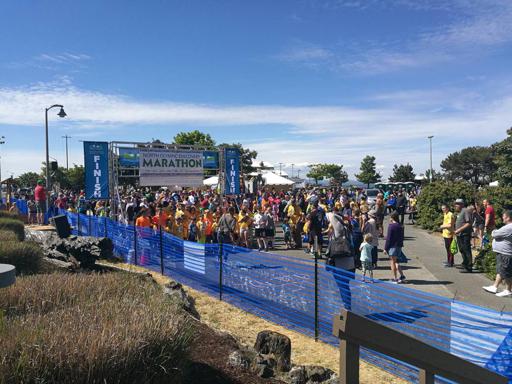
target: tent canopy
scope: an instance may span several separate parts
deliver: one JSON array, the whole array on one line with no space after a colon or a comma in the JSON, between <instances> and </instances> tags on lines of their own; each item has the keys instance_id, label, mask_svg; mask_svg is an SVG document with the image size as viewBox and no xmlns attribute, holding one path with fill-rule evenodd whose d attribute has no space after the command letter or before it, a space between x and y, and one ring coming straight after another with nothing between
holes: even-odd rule
<instances>
[{"instance_id":1,"label":"tent canopy","mask_svg":"<svg viewBox=\"0 0 512 384\"><path fill-rule=\"evenodd\" d=\"M264 179L265 183L265 185L269 186L286 185L292 185L295 183L294 182L290 180L280 176L272 172L267 172L262 174L262 178Z\"/></svg>"},{"instance_id":2,"label":"tent canopy","mask_svg":"<svg viewBox=\"0 0 512 384\"><path fill-rule=\"evenodd\" d=\"M203 181L203 185L208 186L213 186L218 184L219 180L219 176L213 176L208 178L204 180Z\"/></svg>"}]
</instances>

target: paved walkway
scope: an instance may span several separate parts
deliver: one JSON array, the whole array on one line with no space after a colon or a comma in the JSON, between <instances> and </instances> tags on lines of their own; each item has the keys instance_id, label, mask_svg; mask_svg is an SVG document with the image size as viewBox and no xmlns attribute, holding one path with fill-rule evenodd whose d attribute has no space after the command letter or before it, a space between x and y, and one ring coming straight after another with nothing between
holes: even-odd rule
<instances>
[{"instance_id":1,"label":"paved walkway","mask_svg":"<svg viewBox=\"0 0 512 384\"><path fill-rule=\"evenodd\" d=\"M445 252L442 238L437 234L431 234L415 226L405 224L405 237L404 252L410 260L404 267L404 273L407 278L407 286L423 291L451 298L494 309L499 311L512 312L512 298L499 298L482 290L482 286L491 284L491 281L482 273L462 274L455 268L446 268L441 264L445 259ZM389 280L392 276L387 257L380 251L378 268L374 272L374 279ZM279 230L278 232L275 253L303 258L312 258L301 250L286 250L281 241L282 236ZM455 258L456 263L461 263L461 257L459 253ZM385 241L381 238L379 248L382 249Z\"/></svg>"}]
</instances>

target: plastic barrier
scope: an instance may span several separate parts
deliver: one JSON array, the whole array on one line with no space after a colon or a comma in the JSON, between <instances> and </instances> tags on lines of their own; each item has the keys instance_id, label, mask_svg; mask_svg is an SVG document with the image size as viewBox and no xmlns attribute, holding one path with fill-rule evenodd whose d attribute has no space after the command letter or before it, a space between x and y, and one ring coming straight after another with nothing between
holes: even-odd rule
<instances>
[{"instance_id":1,"label":"plastic barrier","mask_svg":"<svg viewBox=\"0 0 512 384\"><path fill-rule=\"evenodd\" d=\"M362 280L362 276L319 263L316 270L314 261L251 250L227 244L200 244L181 240L171 235L148 228L137 228L115 222L110 219L62 212L66 214L77 235L108 236L113 240L115 254L131 264L136 264L166 275L186 285L222 299L240 308L276 323L310 336L317 334L320 339L337 347L339 340L332 335L332 318L342 307L424 341L442 350L499 373L512 379L512 313L504 313L377 280ZM416 368L363 348L361 355L365 360L411 382L417 382L418 372ZM440 377L437 382L448 382Z\"/></svg>"}]
</instances>

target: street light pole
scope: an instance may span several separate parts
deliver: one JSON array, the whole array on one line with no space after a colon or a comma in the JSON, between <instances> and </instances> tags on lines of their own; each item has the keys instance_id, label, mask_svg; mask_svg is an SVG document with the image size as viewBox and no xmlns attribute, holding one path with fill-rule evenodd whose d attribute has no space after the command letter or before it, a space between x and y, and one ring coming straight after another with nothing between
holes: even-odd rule
<instances>
[{"instance_id":1,"label":"street light pole","mask_svg":"<svg viewBox=\"0 0 512 384\"><path fill-rule=\"evenodd\" d=\"M291 177L293 180L294 165L296 164L292 163L291 166L292 171L291 172Z\"/></svg>"},{"instance_id":2,"label":"street light pole","mask_svg":"<svg viewBox=\"0 0 512 384\"><path fill-rule=\"evenodd\" d=\"M66 151L66 169L69 170L68 155L68 139L72 137L69 137L71 136L65 135L61 137L65 139Z\"/></svg>"},{"instance_id":3,"label":"street light pole","mask_svg":"<svg viewBox=\"0 0 512 384\"><path fill-rule=\"evenodd\" d=\"M1 169L1 155L0 157L0 205L1 203L2 195L1 180L2 182ZM5 138L4 136L0 136L0 145L5 144Z\"/></svg>"},{"instance_id":4,"label":"street light pole","mask_svg":"<svg viewBox=\"0 0 512 384\"><path fill-rule=\"evenodd\" d=\"M430 147L430 183L432 183L433 179L433 174L432 157L432 139L434 136L430 135L432 136L428 136Z\"/></svg>"},{"instance_id":5,"label":"street light pole","mask_svg":"<svg viewBox=\"0 0 512 384\"><path fill-rule=\"evenodd\" d=\"M278 163L279 167L279 176L282 176L282 167L283 163L279 162L281 163Z\"/></svg>"},{"instance_id":6,"label":"street light pole","mask_svg":"<svg viewBox=\"0 0 512 384\"><path fill-rule=\"evenodd\" d=\"M62 118L66 116L66 113L64 112L63 105L55 104L45 109L45 133L46 155L46 208L49 209L51 183L50 182L50 174L49 151L49 147L48 126L48 111L56 107L60 108L58 116Z\"/></svg>"}]
</instances>

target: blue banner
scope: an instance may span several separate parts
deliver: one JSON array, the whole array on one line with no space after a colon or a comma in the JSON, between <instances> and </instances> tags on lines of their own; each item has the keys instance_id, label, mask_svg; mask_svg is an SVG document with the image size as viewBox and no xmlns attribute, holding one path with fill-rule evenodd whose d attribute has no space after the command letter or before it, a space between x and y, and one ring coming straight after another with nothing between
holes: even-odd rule
<instances>
[{"instance_id":1,"label":"blue banner","mask_svg":"<svg viewBox=\"0 0 512 384\"><path fill-rule=\"evenodd\" d=\"M84 142L84 154L85 176L85 189L86 199L109 199L109 180L108 157L108 142Z\"/></svg>"},{"instance_id":2,"label":"blue banner","mask_svg":"<svg viewBox=\"0 0 512 384\"><path fill-rule=\"evenodd\" d=\"M235 195L240 194L240 156L237 148L225 148L225 194L230 195Z\"/></svg>"}]
</instances>

